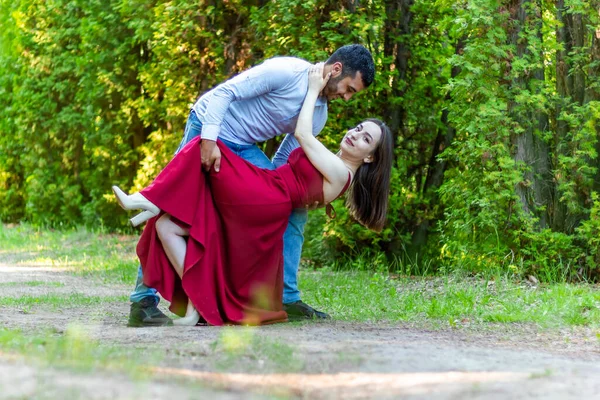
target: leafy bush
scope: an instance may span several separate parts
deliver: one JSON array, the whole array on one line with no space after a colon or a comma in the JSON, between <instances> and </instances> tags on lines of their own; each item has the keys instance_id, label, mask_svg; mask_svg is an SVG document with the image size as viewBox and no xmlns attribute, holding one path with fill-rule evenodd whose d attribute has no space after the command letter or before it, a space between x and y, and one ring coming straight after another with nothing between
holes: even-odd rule
<instances>
[{"instance_id":1,"label":"leafy bush","mask_svg":"<svg viewBox=\"0 0 600 400\"><path fill-rule=\"evenodd\" d=\"M547 281L598 276L597 201L591 194L600 190L598 126L600 118L600 50L596 30L600 17L590 2L566 0L563 7L552 2L527 2L509 7L495 0L334 2L319 0L169 2L142 0L54 0L12 0L0 2L0 220L55 226L84 224L124 230L126 221L109 192L113 183L132 190L146 185L170 159L181 138L189 109L198 96L234 74L274 55L295 55L313 62L325 60L338 46L359 42L371 49L378 70L371 88L346 102L331 102L328 123L320 137L333 151L346 130L366 117L380 117L390 125L396 144L389 221L382 234L373 234L354 223L337 201L338 218L330 221L318 212L308 225L305 255L318 264L345 264L358 268L410 271L458 270L475 274L493 269L514 275L534 274ZM271 155L280 139L274 139L262 147Z\"/></svg>"}]
</instances>

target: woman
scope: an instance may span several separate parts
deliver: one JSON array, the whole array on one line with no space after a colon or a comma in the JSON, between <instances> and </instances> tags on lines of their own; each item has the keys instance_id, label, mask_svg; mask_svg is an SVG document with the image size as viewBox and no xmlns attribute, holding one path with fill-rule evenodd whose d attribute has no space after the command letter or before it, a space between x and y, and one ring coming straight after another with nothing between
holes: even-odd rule
<instances>
[{"instance_id":1,"label":"woman","mask_svg":"<svg viewBox=\"0 0 600 400\"><path fill-rule=\"evenodd\" d=\"M130 196L113 187L120 204L126 209L144 209L142 213L132 219L134 226L164 211L162 215L148 221L136 250L144 270L144 284L157 289L171 304L171 310L180 315L185 312L185 317L173 322L179 325L195 325L201 317L210 324L264 324L286 321L288 317L281 307L283 234L292 209L316 202L328 204L349 189L347 204L351 213L359 222L374 230L381 230L385 221L392 157L393 140L387 126L379 120L367 120L347 132L336 155L327 150L311 133L314 104L330 76L323 77L322 65L309 70L309 89L298 119L295 136L301 147L290 154L288 163L274 171L260 169L236 156L224 144L218 143L222 155L220 172L201 173L200 139L193 140L174 158L149 187Z\"/></svg>"}]
</instances>

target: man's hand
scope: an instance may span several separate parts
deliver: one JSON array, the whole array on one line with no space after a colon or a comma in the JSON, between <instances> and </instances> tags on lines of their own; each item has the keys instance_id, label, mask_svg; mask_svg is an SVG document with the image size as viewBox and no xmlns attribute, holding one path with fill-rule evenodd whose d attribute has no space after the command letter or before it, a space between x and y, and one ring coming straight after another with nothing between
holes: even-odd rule
<instances>
[{"instance_id":1,"label":"man's hand","mask_svg":"<svg viewBox=\"0 0 600 400\"><path fill-rule=\"evenodd\" d=\"M311 211L317 209L319 207L320 203L317 201L316 201L312 204L306 204L305 207L308 210L306 211Z\"/></svg>"},{"instance_id":2,"label":"man's hand","mask_svg":"<svg viewBox=\"0 0 600 400\"><path fill-rule=\"evenodd\" d=\"M220 168L221 157L221 153L215 141L203 139L201 142L201 160L203 167L207 172L214 166L215 172L219 172Z\"/></svg>"}]
</instances>

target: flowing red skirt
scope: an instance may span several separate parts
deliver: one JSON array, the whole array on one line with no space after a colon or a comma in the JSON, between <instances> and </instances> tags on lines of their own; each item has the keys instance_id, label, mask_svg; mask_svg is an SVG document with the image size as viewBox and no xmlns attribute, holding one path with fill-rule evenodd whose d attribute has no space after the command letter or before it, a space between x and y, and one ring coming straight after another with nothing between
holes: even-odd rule
<instances>
[{"instance_id":1,"label":"flowing red skirt","mask_svg":"<svg viewBox=\"0 0 600 400\"><path fill-rule=\"evenodd\" d=\"M279 172L261 169L238 157L218 141L222 156L220 172L202 172L199 138L188 144L167 166L149 187L140 192L164 212L169 214L182 226L189 228L183 278L179 278L172 267L157 235L155 224L158 217L149 220L136 247L143 270L144 284L157 289L163 298L171 302L171 311L184 316L188 297L203 318L211 325L236 324L258 325L287 321L287 315L282 309L283 269L283 237L292 208L287 186Z\"/></svg>"}]
</instances>

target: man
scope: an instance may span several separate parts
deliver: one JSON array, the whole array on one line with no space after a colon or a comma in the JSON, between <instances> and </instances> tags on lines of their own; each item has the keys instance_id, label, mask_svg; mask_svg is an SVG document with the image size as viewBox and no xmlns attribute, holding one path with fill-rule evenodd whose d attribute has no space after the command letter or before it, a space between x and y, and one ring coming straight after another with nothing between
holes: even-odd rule
<instances>
[{"instance_id":1,"label":"man","mask_svg":"<svg viewBox=\"0 0 600 400\"><path fill-rule=\"evenodd\" d=\"M290 153L298 144L293 135L299 113L308 89L308 70L311 64L304 60L291 57L275 57L245 71L216 87L199 98L192 108L185 129L183 139L177 151L195 137L202 134L201 150L202 164L205 169L219 171L221 155L216 143L217 137L239 156L259 167L272 169L285 163ZM331 74L329 82L323 90L315 108L313 130L316 136L323 128L327 119L327 102L339 98L348 100L356 93L368 87L374 79L374 64L370 52L362 45L346 45L335 51L325 63L323 75ZM297 283L297 276L302 248L304 227L307 220L307 209L298 209L291 214L284 238L284 290L283 297L284 309L291 318L303 317L310 318L330 318L327 314L316 310L301 301ZM155 290L144 285L140 266L135 291L130 295L131 306L128 326L158 326L171 324L171 320L157 308L159 298ZM284 133L287 134L271 162L255 144Z\"/></svg>"}]
</instances>

